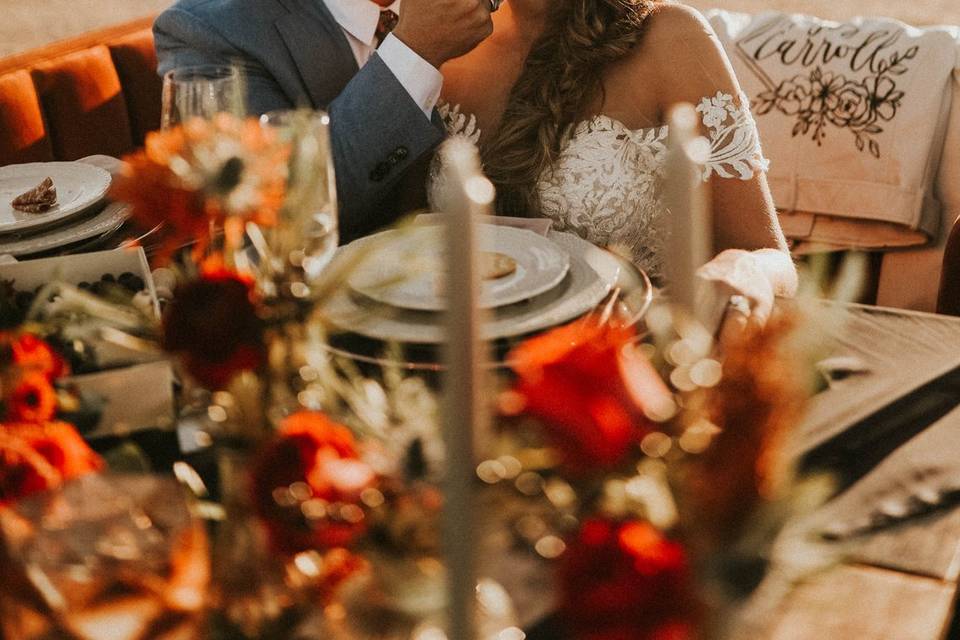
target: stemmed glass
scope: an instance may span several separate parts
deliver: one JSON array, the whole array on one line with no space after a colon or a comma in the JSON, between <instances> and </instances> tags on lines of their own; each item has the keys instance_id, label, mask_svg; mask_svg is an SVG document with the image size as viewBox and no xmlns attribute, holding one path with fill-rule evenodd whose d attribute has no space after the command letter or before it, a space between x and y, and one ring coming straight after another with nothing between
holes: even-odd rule
<instances>
[{"instance_id":1,"label":"stemmed glass","mask_svg":"<svg viewBox=\"0 0 960 640\"><path fill-rule=\"evenodd\" d=\"M338 243L338 215L335 174L330 144L329 117L323 111L301 110L286 110L267 113L260 118L261 126L274 129L281 141L291 144L289 187L280 220L270 242L272 253L303 273L306 283L315 282L332 258Z\"/></svg>"},{"instance_id":2,"label":"stemmed glass","mask_svg":"<svg viewBox=\"0 0 960 640\"><path fill-rule=\"evenodd\" d=\"M161 125L164 130L170 128L194 118L211 119L219 113L228 113L241 118L244 114L244 90L241 75L238 68L226 65L203 65L173 69L165 74L163 80Z\"/></svg>"}]
</instances>

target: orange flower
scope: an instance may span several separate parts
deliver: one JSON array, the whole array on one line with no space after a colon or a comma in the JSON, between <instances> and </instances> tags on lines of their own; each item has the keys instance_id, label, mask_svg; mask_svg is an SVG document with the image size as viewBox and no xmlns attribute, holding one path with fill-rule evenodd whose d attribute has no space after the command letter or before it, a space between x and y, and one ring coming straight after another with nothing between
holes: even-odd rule
<instances>
[{"instance_id":1,"label":"orange flower","mask_svg":"<svg viewBox=\"0 0 960 640\"><path fill-rule=\"evenodd\" d=\"M23 369L39 373L51 381L69 373L68 366L64 360L52 350L46 342L35 335L28 333L23 333L13 341L11 347L13 363Z\"/></svg>"},{"instance_id":2,"label":"orange flower","mask_svg":"<svg viewBox=\"0 0 960 640\"><path fill-rule=\"evenodd\" d=\"M266 445L255 463L251 484L254 507L266 525L275 548L284 553L295 553L309 549L326 549L348 546L366 530L366 518L359 501L361 492L375 483L376 476L372 469L360 459L352 432L319 413L302 411L285 419L276 439Z\"/></svg>"},{"instance_id":3,"label":"orange flower","mask_svg":"<svg viewBox=\"0 0 960 640\"><path fill-rule=\"evenodd\" d=\"M222 227L229 216L264 226L275 225L286 194L289 146L279 142L274 131L260 126L256 119L242 120L223 114L210 121L196 119L175 128L148 134L144 149L126 157L123 169L114 180L111 197L131 204L132 215L148 228L164 223L168 231L165 247L167 253L189 242L197 242L195 256L201 256L209 244L212 230Z\"/></svg>"},{"instance_id":4,"label":"orange flower","mask_svg":"<svg viewBox=\"0 0 960 640\"><path fill-rule=\"evenodd\" d=\"M630 346L635 337L633 329L610 323L600 323L593 319L585 319L559 328L524 342L507 357L518 377L510 396L521 414L539 419L561 453L565 465L571 470L581 472L613 467L622 462L626 455L650 430L651 423L644 415L643 406L670 394L651 366Z\"/></svg>"},{"instance_id":5,"label":"orange flower","mask_svg":"<svg viewBox=\"0 0 960 640\"><path fill-rule=\"evenodd\" d=\"M103 463L71 425L61 422L52 422L44 424L4 424L0 431L0 505L25 497L38 492L55 488L64 482L88 473L98 471L103 467Z\"/></svg>"},{"instance_id":6,"label":"orange flower","mask_svg":"<svg viewBox=\"0 0 960 640\"><path fill-rule=\"evenodd\" d=\"M15 422L38 423L45 423L53 418L57 409L57 396L47 377L41 373L27 372L20 376L15 385L13 390L5 400L6 406L6 420Z\"/></svg>"}]
</instances>

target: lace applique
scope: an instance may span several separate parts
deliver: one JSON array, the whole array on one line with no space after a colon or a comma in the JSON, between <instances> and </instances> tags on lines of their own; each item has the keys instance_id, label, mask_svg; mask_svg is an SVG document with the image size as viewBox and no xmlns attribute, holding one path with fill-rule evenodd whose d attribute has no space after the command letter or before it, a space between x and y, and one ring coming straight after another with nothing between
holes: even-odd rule
<instances>
[{"instance_id":1,"label":"lace applique","mask_svg":"<svg viewBox=\"0 0 960 640\"><path fill-rule=\"evenodd\" d=\"M577 125L564 142L561 153L550 170L546 171L538 183L542 215L551 218L559 231L570 231L599 246L606 247L630 259L655 279L660 275L664 241L658 222L661 212L661 186L667 150L667 126L632 131L618 121L601 115Z\"/></svg>"},{"instance_id":2,"label":"lace applique","mask_svg":"<svg viewBox=\"0 0 960 640\"><path fill-rule=\"evenodd\" d=\"M696 110L701 113L704 126L709 130L711 149L710 158L704 168L703 178L705 182L714 174L724 178L736 178L747 180L753 178L756 172L766 172L770 163L763 157L757 126L750 112L748 99L741 94L740 98L741 106L737 106L732 95L719 92L714 97L702 99Z\"/></svg>"},{"instance_id":3,"label":"lace applique","mask_svg":"<svg viewBox=\"0 0 960 640\"><path fill-rule=\"evenodd\" d=\"M459 104L451 106L450 104L444 101L440 101L437 105L437 110L447 134L450 137L461 136L466 138L471 142L477 144L481 135L481 130L478 125L477 119L474 114L466 114L461 112L461 107Z\"/></svg>"},{"instance_id":4,"label":"lace applique","mask_svg":"<svg viewBox=\"0 0 960 640\"><path fill-rule=\"evenodd\" d=\"M447 135L447 141L456 138L463 138L477 146L482 132L479 126L475 115L463 113L459 104L452 106L444 101L439 101L436 107ZM439 203L443 201L443 194L446 186L442 170L445 142L434 155L430 165L427 187L427 197L429 206L433 210L439 210Z\"/></svg>"},{"instance_id":5,"label":"lace applique","mask_svg":"<svg viewBox=\"0 0 960 640\"><path fill-rule=\"evenodd\" d=\"M666 237L662 219L668 213L661 199L667 151L668 128L664 126L634 130L607 116L599 115L571 127L552 166L544 171L537 184L541 205L541 214L552 219L557 230L572 232L597 245L608 248L629 258L656 281L662 279ZM711 155L702 175L705 181L714 176L747 180L767 169L768 164L762 155L756 124L749 110L749 101L741 95L738 105L733 96L721 92L711 98L704 98L697 108L711 141ZM437 107L449 135L465 137L476 144L480 133L475 117L461 112L460 107L443 103ZM435 159L429 191L431 203L437 203L437 195L443 187L439 180L439 159Z\"/></svg>"}]
</instances>

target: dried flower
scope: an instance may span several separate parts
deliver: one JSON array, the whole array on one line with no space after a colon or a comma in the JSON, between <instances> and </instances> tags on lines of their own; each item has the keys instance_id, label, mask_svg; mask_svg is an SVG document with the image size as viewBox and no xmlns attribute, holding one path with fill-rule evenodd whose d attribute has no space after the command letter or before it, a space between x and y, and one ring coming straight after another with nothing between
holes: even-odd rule
<instances>
[{"instance_id":1,"label":"dried flower","mask_svg":"<svg viewBox=\"0 0 960 640\"><path fill-rule=\"evenodd\" d=\"M799 422L810 391L808 373L802 366L804 359L790 347L799 321L794 315L774 314L765 327L748 329L727 343L723 378L719 385L707 393L704 404L705 415L718 430L710 445L703 453L689 458L683 470L680 501L683 508L698 523L697 532L708 535L713 544L724 544L736 536L751 512L762 499L771 498L786 466L776 456L786 432Z\"/></svg>"}]
</instances>

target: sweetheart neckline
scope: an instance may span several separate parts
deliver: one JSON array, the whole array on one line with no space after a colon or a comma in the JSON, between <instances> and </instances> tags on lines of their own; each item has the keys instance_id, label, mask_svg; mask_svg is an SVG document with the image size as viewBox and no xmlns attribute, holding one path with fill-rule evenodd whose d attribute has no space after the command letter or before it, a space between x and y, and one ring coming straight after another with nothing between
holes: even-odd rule
<instances>
[{"instance_id":1,"label":"sweetheart neckline","mask_svg":"<svg viewBox=\"0 0 960 640\"><path fill-rule=\"evenodd\" d=\"M599 121L604 121L631 134L640 134L654 131L661 133L669 129L669 125L665 124L643 127L634 129L629 127L620 120L604 114L597 114L580 121L573 127L573 131L577 131L582 125L593 123Z\"/></svg>"}]
</instances>

